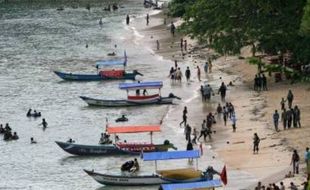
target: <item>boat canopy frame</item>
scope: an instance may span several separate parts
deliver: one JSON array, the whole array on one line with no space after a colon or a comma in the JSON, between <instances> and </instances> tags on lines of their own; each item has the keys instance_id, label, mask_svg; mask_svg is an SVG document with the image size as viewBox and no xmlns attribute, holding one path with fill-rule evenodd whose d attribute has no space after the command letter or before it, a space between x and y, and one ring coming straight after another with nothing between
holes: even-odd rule
<instances>
[{"instance_id":1,"label":"boat canopy frame","mask_svg":"<svg viewBox=\"0 0 310 190\"><path fill-rule=\"evenodd\" d=\"M162 126L158 125L142 125L120 126L111 126L107 125L106 128L106 132L107 130L108 134L114 134L116 138L116 134L121 133L137 133L150 132L150 137L151 145L153 142L153 132L159 132L161 131L160 127Z\"/></svg>"},{"instance_id":2,"label":"boat canopy frame","mask_svg":"<svg viewBox=\"0 0 310 190\"><path fill-rule=\"evenodd\" d=\"M160 152L144 153L140 156L143 158L143 161L155 161L155 171L157 171L157 161L160 160L180 159L191 159L195 158L196 160L196 168L198 171L198 158L200 158L200 151L198 150L191 150L187 151L176 151Z\"/></svg>"}]
</instances>

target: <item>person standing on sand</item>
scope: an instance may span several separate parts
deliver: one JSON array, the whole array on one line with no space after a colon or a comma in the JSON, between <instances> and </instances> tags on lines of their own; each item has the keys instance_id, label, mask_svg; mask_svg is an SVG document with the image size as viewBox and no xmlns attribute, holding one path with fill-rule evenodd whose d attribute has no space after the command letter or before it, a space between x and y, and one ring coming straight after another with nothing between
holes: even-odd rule
<instances>
[{"instance_id":1,"label":"person standing on sand","mask_svg":"<svg viewBox=\"0 0 310 190\"><path fill-rule=\"evenodd\" d=\"M263 73L261 78L262 82L261 80L262 84L262 89L266 91L268 90L267 87L267 79L265 75Z\"/></svg>"},{"instance_id":2,"label":"person standing on sand","mask_svg":"<svg viewBox=\"0 0 310 190\"><path fill-rule=\"evenodd\" d=\"M128 26L130 22L130 18L128 14L127 14L126 19L126 23Z\"/></svg>"},{"instance_id":3,"label":"person standing on sand","mask_svg":"<svg viewBox=\"0 0 310 190\"><path fill-rule=\"evenodd\" d=\"M160 48L160 45L159 40L156 40L157 50L161 49Z\"/></svg>"},{"instance_id":4,"label":"person standing on sand","mask_svg":"<svg viewBox=\"0 0 310 190\"><path fill-rule=\"evenodd\" d=\"M201 71L199 66L197 66L197 77L200 83L201 79Z\"/></svg>"},{"instance_id":5,"label":"person standing on sand","mask_svg":"<svg viewBox=\"0 0 310 190\"><path fill-rule=\"evenodd\" d=\"M187 40L184 40L184 50L187 51Z\"/></svg>"},{"instance_id":6,"label":"person standing on sand","mask_svg":"<svg viewBox=\"0 0 310 190\"><path fill-rule=\"evenodd\" d=\"M176 28L173 22L171 22L170 31L174 38L175 32L175 30Z\"/></svg>"},{"instance_id":7,"label":"person standing on sand","mask_svg":"<svg viewBox=\"0 0 310 190\"><path fill-rule=\"evenodd\" d=\"M146 24L148 27L149 23L149 14L147 14L146 17Z\"/></svg>"},{"instance_id":8,"label":"person standing on sand","mask_svg":"<svg viewBox=\"0 0 310 190\"><path fill-rule=\"evenodd\" d=\"M232 114L231 119L230 117L232 124L233 132L236 132L236 122L237 120L235 114Z\"/></svg>"},{"instance_id":9,"label":"person standing on sand","mask_svg":"<svg viewBox=\"0 0 310 190\"><path fill-rule=\"evenodd\" d=\"M281 107L281 110L284 110L285 108L285 104L286 100L284 100L283 96L282 99L280 103Z\"/></svg>"},{"instance_id":10,"label":"person standing on sand","mask_svg":"<svg viewBox=\"0 0 310 190\"><path fill-rule=\"evenodd\" d=\"M192 129L188 123L185 128L185 139L190 142L191 142L191 135Z\"/></svg>"},{"instance_id":11,"label":"person standing on sand","mask_svg":"<svg viewBox=\"0 0 310 190\"><path fill-rule=\"evenodd\" d=\"M183 50L183 38L181 38L180 41L180 46L182 52Z\"/></svg>"},{"instance_id":12,"label":"person standing on sand","mask_svg":"<svg viewBox=\"0 0 310 190\"><path fill-rule=\"evenodd\" d=\"M204 66L204 70L207 75L208 71L209 65L207 61Z\"/></svg>"},{"instance_id":13,"label":"person standing on sand","mask_svg":"<svg viewBox=\"0 0 310 190\"><path fill-rule=\"evenodd\" d=\"M224 105L223 107L223 119L225 127L227 123L228 112L226 107Z\"/></svg>"},{"instance_id":14,"label":"person standing on sand","mask_svg":"<svg viewBox=\"0 0 310 190\"><path fill-rule=\"evenodd\" d=\"M288 93L287 97L288 103L288 107L291 108L292 107L292 103L294 99L294 96L291 90L289 90Z\"/></svg>"},{"instance_id":15,"label":"person standing on sand","mask_svg":"<svg viewBox=\"0 0 310 190\"><path fill-rule=\"evenodd\" d=\"M286 130L287 126L287 118L286 109L284 108L281 114L281 118L283 126L283 130Z\"/></svg>"},{"instance_id":16,"label":"person standing on sand","mask_svg":"<svg viewBox=\"0 0 310 190\"><path fill-rule=\"evenodd\" d=\"M203 120L203 122L201 126L201 129L199 137L198 138L198 142L199 140L203 135L204 137L205 142L206 140L206 130L207 132L206 124L206 120Z\"/></svg>"},{"instance_id":17,"label":"person standing on sand","mask_svg":"<svg viewBox=\"0 0 310 190\"><path fill-rule=\"evenodd\" d=\"M192 144L197 144L196 140L197 142L197 131L195 127L193 130L193 134L192 132L193 135Z\"/></svg>"},{"instance_id":18,"label":"person standing on sand","mask_svg":"<svg viewBox=\"0 0 310 190\"><path fill-rule=\"evenodd\" d=\"M212 66L213 66L211 61L210 59L209 66L209 73L212 73Z\"/></svg>"},{"instance_id":19,"label":"person standing on sand","mask_svg":"<svg viewBox=\"0 0 310 190\"><path fill-rule=\"evenodd\" d=\"M276 109L273 115L273 120L275 129L278 133L279 129L278 130L279 117L280 117L277 110Z\"/></svg>"},{"instance_id":20,"label":"person standing on sand","mask_svg":"<svg viewBox=\"0 0 310 190\"><path fill-rule=\"evenodd\" d=\"M191 74L189 67L188 66L185 72L185 74L187 82L189 82Z\"/></svg>"},{"instance_id":21,"label":"person standing on sand","mask_svg":"<svg viewBox=\"0 0 310 190\"><path fill-rule=\"evenodd\" d=\"M300 158L297 152L297 150L294 150L292 155L291 164L292 166L293 164L293 174L299 174L299 164Z\"/></svg>"},{"instance_id":22,"label":"person standing on sand","mask_svg":"<svg viewBox=\"0 0 310 190\"><path fill-rule=\"evenodd\" d=\"M259 147L260 139L257 134L258 133L254 133L253 142L253 154L257 153L258 155Z\"/></svg>"},{"instance_id":23,"label":"person standing on sand","mask_svg":"<svg viewBox=\"0 0 310 190\"><path fill-rule=\"evenodd\" d=\"M225 102L226 92L227 88L225 84L224 83L223 81L218 91L218 95L220 92L222 102Z\"/></svg>"},{"instance_id":24,"label":"person standing on sand","mask_svg":"<svg viewBox=\"0 0 310 190\"><path fill-rule=\"evenodd\" d=\"M300 111L297 105L294 107L293 113L294 111L294 119L293 124L294 122L294 127L299 127L300 128L301 127L300 120Z\"/></svg>"},{"instance_id":25,"label":"person standing on sand","mask_svg":"<svg viewBox=\"0 0 310 190\"><path fill-rule=\"evenodd\" d=\"M291 127L293 117L293 113L291 108L290 108L286 111L287 123L287 128L290 129Z\"/></svg>"}]
</instances>

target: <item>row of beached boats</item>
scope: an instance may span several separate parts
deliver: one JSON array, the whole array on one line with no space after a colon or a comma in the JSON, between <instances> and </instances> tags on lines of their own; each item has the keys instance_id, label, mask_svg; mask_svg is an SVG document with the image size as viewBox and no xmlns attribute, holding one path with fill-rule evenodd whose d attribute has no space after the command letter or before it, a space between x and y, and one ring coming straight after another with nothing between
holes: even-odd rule
<instances>
[{"instance_id":1,"label":"row of beached boats","mask_svg":"<svg viewBox=\"0 0 310 190\"><path fill-rule=\"evenodd\" d=\"M135 174L133 175L119 175L99 173L92 170L84 170L88 175L101 184L105 185L130 186L161 185L161 189L167 190L178 189L211 188L222 186L221 179L211 180L206 173L198 169L198 159L201 153L197 150L187 151L177 151L175 146L167 140L160 144L153 144L152 133L161 131L160 125L146 125L124 126L111 126L107 124L106 131L109 135L115 135L115 139L114 143L101 144L97 145L87 145L74 143L73 141L67 142L56 141L56 144L66 152L76 156L100 156L129 155L141 155L144 161L155 161L155 173L144 175ZM119 89L127 91L127 99L119 100L112 100L98 99L84 96L80 96L89 106L112 107L119 107L172 104L174 99L181 99L171 93L166 97L161 97L160 90L163 86L163 82L159 81L138 82L129 83L119 83ZM96 66L97 70L102 67L109 66L124 65L124 70L101 70L95 74L76 74L54 71L56 75L65 80L72 81L127 80L135 80L136 75L143 75L136 70L132 72L126 72L125 68L127 64L127 56L125 51L123 60L101 60L96 62ZM157 161L161 160L180 159L192 159L196 157L197 164L195 169L191 168L167 170L157 170ZM117 134L124 133L150 133L150 142L117 142ZM146 91L146 90L158 89L160 92L150 95L146 94L140 95L140 90ZM135 90L135 96L129 93ZM167 151L173 149L176 151Z\"/></svg>"}]
</instances>

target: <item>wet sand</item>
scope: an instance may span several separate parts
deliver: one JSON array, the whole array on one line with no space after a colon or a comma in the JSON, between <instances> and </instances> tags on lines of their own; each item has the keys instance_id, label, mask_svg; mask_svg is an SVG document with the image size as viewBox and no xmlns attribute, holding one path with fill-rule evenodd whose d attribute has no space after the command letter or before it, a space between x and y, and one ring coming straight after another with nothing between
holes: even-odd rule
<instances>
[{"instance_id":1,"label":"wet sand","mask_svg":"<svg viewBox=\"0 0 310 190\"><path fill-rule=\"evenodd\" d=\"M290 161L292 148L297 148L301 157L303 157L303 151L310 141L309 124L310 117L308 117L310 107L310 103L306 101L309 94L309 86L300 84L296 85L290 85L286 82L281 83L273 83L271 78L268 79L270 91L258 93L253 91L252 86L252 79L256 72L256 67L245 63L245 60L241 60L236 57L221 57L213 62L213 73L205 75L203 71L203 64L208 56L213 53L209 50L199 46L195 41L188 39L188 50L185 56L181 54L180 47L180 35L178 34L174 37L170 34L169 27L170 19L166 19L166 25L163 24L165 16L161 13L151 17L149 26L141 32L147 37L145 43L149 43L155 53L161 56L165 59L171 59L171 66L175 66L173 60L177 60L184 73L184 66L190 65L192 74L191 86L195 86L192 97L183 101L177 106L172 106L163 121L163 126L170 128L171 132L181 136L184 130L178 126L181 120L183 107L186 105L189 111L188 118L190 125L195 127L199 133L202 121L210 111L214 113L218 103L221 103L219 96L215 95L209 103L202 103L199 90L199 86L205 81L208 81L216 92L219 86L222 81L228 84L231 80L235 86L228 87L226 102L232 102L235 107L237 119L237 131L233 133L230 121L225 127L221 118L213 128L216 131L211 142L203 142L200 140L203 145L204 154L201 159L203 164L213 165L220 171L221 167L226 164L228 172L228 184L225 189L254 189L255 184L260 180L265 184L274 183L282 180L291 168ZM292 89L295 96L295 103L300 106L303 128L277 132L273 129L272 116L274 109L280 110L280 101L281 97L286 97L287 89ZM253 133L257 133L261 139L259 154L253 155L252 146ZM197 64L201 69L202 82L198 82L195 68ZM179 147L186 147L185 141L178 143ZM158 51L156 47L156 40L159 40L160 46ZM189 90L183 86L183 91ZM290 179L284 181L288 183ZM183 81L183 85L187 82ZM204 156L207 152L208 156Z\"/></svg>"}]
</instances>

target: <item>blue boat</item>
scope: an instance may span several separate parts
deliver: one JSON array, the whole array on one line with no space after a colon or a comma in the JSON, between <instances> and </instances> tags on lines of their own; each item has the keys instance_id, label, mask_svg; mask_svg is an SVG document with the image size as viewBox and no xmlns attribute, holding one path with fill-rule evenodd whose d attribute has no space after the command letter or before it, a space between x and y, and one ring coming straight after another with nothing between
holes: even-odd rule
<instances>
[{"instance_id":1,"label":"blue boat","mask_svg":"<svg viewBox=\"0 0 310 190\"><path fill-rule=\"evenodd\" d=\"M109 76L104 74L104 72L97 74L79 74L67 73L58 71L54 71L55 74L61 78L65 80L72 81L92 81L111 80L135 80L135 77L138 75L142 76L144 75L140 73L136 70L135 70L132 72L121 71L124 73L117 76ZM109 72L112 73L112 72L113 71ZM116 73L115 71L114 73Z\"/></svg>"},{"instance_id":2,"label":"blue boat","mask_svg":"<svg viewBox=\"0 0 310 190\"><path fill-rule=\"evenodd\" d=\"M56 71L54 71L55 74L61 78L65 80L72 81L91 81L112 80L135 80L136 75L144 76L136 70L131 71L133 72L127 72L126 73L125 68L127 64L127 56L125 51L124 54L124 60L117 59L111 60L98 60L96 63L96 67L98 71L96 74L76 74L64 72ZM120 65L124 66L124 69L119 69L101 70L101 68L108 66L118 66Z\"/></svg>"},{"instance_id":3,"label":"blue boat","mask_svg":"<svg viewBox=\"0 0 310 190\"><path fill-rule=\"evenodd\" d=\"M119 84L119 88L127 91L127 99L113 100L109 100L93 98L88 97L84 96L80 96L80 98L84 101L90 106L111 107L124 107L135 106L156 105L173 104L173 100L176 99L180 99L180 98L171 93L166 97L162 97L160 93L160 89L162 88L163 84L161 81L152 81L148 82L144 82L126 83L121 83ZM159 89L159 93L147 95L147 94L140 95L140 90L141 90L145 91L148 89ZM137 91L135 95L129 95L129 94L130 89L131 90Z\"/></svg>"},{"instance_id":4,"label":"blue boat","mask_svg":"<svg viewBox=\"0 0 310 190\"><path fill-rule=\"evenodd\" d=\"M134 133L151 132L151 143L121 143L121 142L113 144L91 145L86 145L64 142L56 141L56 144L65 151L71 154L81 156L101 156L124 155L138 155L142 152L147 152L166 151L170 148L176 149L173 144L172 144L167 140L162 144L153 144L152 139L152 132L160 132L160 126L156 125L155 126L149 125L144 126L123 126L113 127L109 126L107 129L108 134L130 133Z\"/></svg>"},{"instance_id":5,"label":"blue boat","mask_svg":"<svg viewBox=\"0 0 310 190\"><path fill-rule=\"evenodd\" d=\"M168 170L157 170L157 161L161 160L180 159L199 158L201 153L197 150L192 150L190 151L175 151L161 152L143 153L141 157L145 161L155 161L156 172L151 174L139 175L139 173L135 173L131 175L125 175L105 174L96 172L93 170L84 170L86 173L99 183L104 185L123 186L134 186L157 185L165 184L184 183L191 183L196 182L209 181L209 179L205 176L203 172L197 169L192 168L188 168Z\"/></svg>"}]
</instances>

